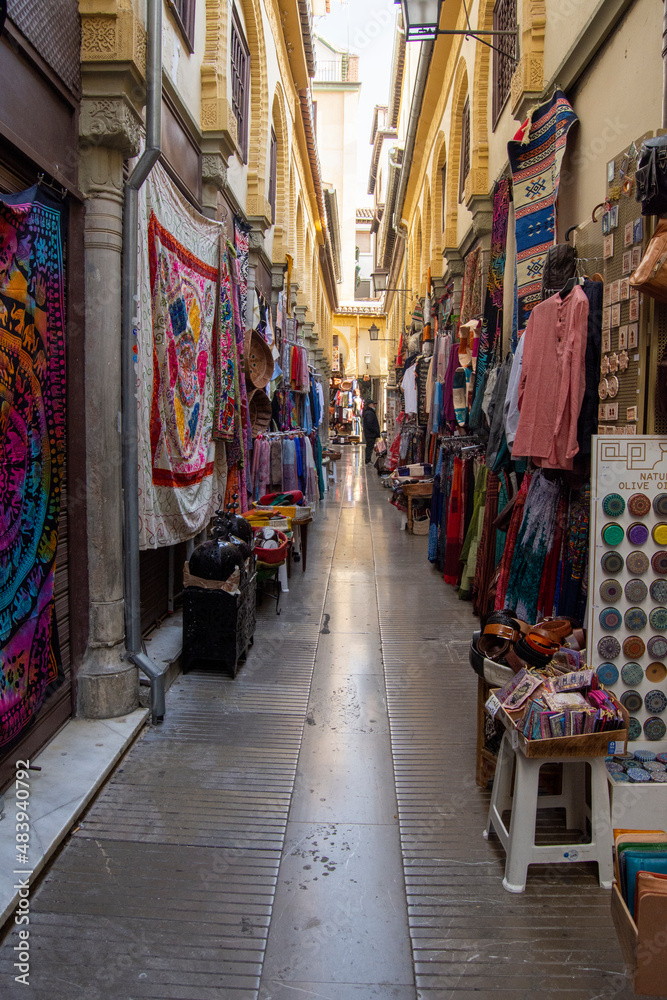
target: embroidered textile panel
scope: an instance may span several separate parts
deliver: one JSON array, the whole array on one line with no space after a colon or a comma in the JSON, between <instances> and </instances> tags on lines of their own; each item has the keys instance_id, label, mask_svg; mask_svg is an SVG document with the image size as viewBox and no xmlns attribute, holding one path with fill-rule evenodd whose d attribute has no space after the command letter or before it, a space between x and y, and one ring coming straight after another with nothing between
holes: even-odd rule
<instances>
[{"instance_id":1,"label":"embroidered textile panel","mask_svg":"<svg viewBox=\"0 0 667 1000\"><path fill-rule=\"evenodd\" d=\"M57 634L53 631L55 562L65 449L66 348L63 252L64 222L62 207L36 186L0 201L0 745L9 742L22 730L41 706L48 685L58 673Z\"/></svg>"}]
</instances>

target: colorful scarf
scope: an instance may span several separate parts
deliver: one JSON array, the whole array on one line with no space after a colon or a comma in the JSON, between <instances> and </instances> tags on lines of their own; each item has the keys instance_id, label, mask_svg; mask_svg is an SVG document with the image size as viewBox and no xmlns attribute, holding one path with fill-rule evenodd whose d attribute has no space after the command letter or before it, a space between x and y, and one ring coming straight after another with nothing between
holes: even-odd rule
<instances>
[{"instance_id":1,"label":"colorful scarf","mask_svg":"<svg viewBox=\"0 0 667 1000\"><path fill-rule=\"evenodd\" d=\"M555 242L556 226L556 207L560 170L569 129L577 117L563 92L558 90L548 102L536 108L515 138L508 143L508 153L512 171L515 208L519 303L518 326L519 334L525 330L531 311L541 299L542 272L548 249Z\"/></svg>"},{"instance_id":2,"label":"colorful scarf","mask_svg":"<svg viewBox=\"0 0 667 1000\"><path fill-rule=\"evenodd\" d=\"M250 230L240 217L234 216L234 239L239 267L239 283L241 302L241 324L243 333L248 325L248 309L247 305L248 291L249 256L249 236Z\"/></svg>"},{"instance_id":3,"label":"colorful scarf","mask_svg":"<svg viewBox=\"0 0 667 1000\"><path fill-rule=\"evenodd\" d=\"M58 676L57 635L54 629L54 580L65 444L65 310L63 257L64 226L60 204L55 203L38 186L0 201L0 447L3 451L0 460L0 746L8 742L20 732L41 706L48 684Z\"/></svg>"},{"instance_id":4,"label":"colorful scarf","mask_svg":"<svg viewBox=\"0 0 667 1000\"><path fill-rule=\"evenodd\" d=\"M228 441L233 440L235 411L237 403L236 386L238 382L236 368L236 352L232 300L233 291L230 274L229 257L225 239L220 239L220 283L218 309L218 333L215 354L216 402L213 433L215 437Z\"/></svg>"},{"instance_id":5,"label":"colorful scarf","mask_svg":"<svg viewBox=\"0 0 667 1000\"><path fill-rule=\"evenodd\" d=\"M201 216L181 195L158 163L140 192L139 263L139 302L137 328L137 365L139 456L140 548L155 548L187 540L203 529L223 498L226 474L225 451L213 439L215 404L214 346L216 339L216 302L218 295L219 225Z\"/></svg>"}]
</instances>

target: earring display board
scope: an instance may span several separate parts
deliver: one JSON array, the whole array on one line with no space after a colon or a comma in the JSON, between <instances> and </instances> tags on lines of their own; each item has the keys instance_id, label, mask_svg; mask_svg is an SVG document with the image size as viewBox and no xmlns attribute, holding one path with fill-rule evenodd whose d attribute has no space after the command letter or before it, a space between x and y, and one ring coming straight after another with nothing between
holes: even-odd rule
<instances>
[{"instance_id":1,"label":"earring display board","mask_svg":"<svg viewBox=\"0 0 667 1000\"><path fill-rule=\"evenodd\" d=\"M619 436L594 436L591 479L590 561L588 607L588 661L596 670L600 681L623 703L630 713L629 750L647 749L662 754L667 748L667 438L655 436Z\"/></svg>"},{"instance_id":2,"label":"earring display board","mask_svg":"<svg viewBox=\"0 0 667 1000\"><path fill-rule=\"evenodd\" d=\"M639 264L649 237L648 220L642 217L640 204L635 200L634 179L639 151L644 139L653 136L653 132L647 132L615 155L607 164L606 201L595 209L594 221L577 228L575 239L576 249L586 273L599 272L604 278L604 289L600 377L598 407L599 434L614 435L622 434L635 435L644 428L645 404L645 366L648 356L649 301L629 286L629 277Z\"/></svg>"}]
</instances>

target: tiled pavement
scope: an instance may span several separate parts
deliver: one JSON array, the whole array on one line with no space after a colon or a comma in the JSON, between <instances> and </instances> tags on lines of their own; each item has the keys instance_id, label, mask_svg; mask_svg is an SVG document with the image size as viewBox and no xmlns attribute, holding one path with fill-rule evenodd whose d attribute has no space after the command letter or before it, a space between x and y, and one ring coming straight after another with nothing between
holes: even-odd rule
<instances>
[{"instance_id":1,"label":"tiled pavement","mask_svg":"<svg viewBox=\"0 0 667 1000\"><path fill-rule=\"evenodd\" d=\"M0 951L0 997L45 1000L455 1000L631 1000L609 914L609 897L588 865L531 867L526 894L512 897L502 889L504 857L496 842L482 840L489 795L474 784L476 680L466 661L473 617L426 561L426 538L406 535L374 472L359 466L360 451L347 448L339 465L339 484L321 505L310 531L307 573L295 566L279 618L271 601L262 605L254 649L235 680L203 669L181 677L169 692L166 721L136 742L44 876L31 901L31 990L13 983L12 933Z\"/></svg>"}]
</instances>

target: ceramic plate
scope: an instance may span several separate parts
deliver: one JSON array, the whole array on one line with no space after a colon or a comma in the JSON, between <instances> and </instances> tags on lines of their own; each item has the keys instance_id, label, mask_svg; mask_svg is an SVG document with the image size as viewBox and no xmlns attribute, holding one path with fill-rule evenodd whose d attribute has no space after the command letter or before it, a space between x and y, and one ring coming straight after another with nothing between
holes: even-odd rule
<instances>
[{"instance_id":1,"label":"ceramic plate","mask_svg":"<svg viewBox=\"0 0 667 1000\"><path fill-rule=\"evenodd\" d=\"M641 696L637 690L627 690L621 694L620 699L621 704L630 712L640 711L643 705L643 701Z\"/></svg>"},{"instance_id":2,"label":"ceramic plate","mask_svg":"<svg viewBox=\"0 0 667 1000\"><path fill-rule=\"evenodd\" d=\"M646 584L641 579L632 579L625 585L625 596L630 601L638 604L645 600L648 592Z\"/></svg>"},{"instance_id":3,"label":"ceramic plate","mask_svg":"<svg viewBox=\"0 0 667 1000\"><path fill-rule=\"evenodd\" d=\"M667 602L667 580L654 580L650 587L650 592L652 599L658 603Z\"/></svg>"},{"instance_id":4,"label":"ceramic plate","mask_svg":"<svg viewBox=\"0 0 667 1000\"><path fill-rule=\"evenodd\" d=\"M638 782L643 782L650 781L650 774L642 768L628 768L627 774L631 781Z\"/></svg>"},{"instance_id":5,"label":"ceramic plate","mask_svg":"<svg viewBox=\"0 0 667 1000\"><path fill-rule=\"evenodd\" d=\"M621 773L625 770L622 764L612 761L606 763L606 767L609 773Z\"/></svg>"},{"instance_id":6,"label":"ceramic plate","mask_svg":"<svg viewBox=\"0 0 667 1000\"><path fill-rule=\"evenodd\" d=\"M601 559L601 567L605 573L614 574L619 572L623 569L624 563L623 557L619 552L606 552Z\"/></svg>"},{"instance_id":7,"label":"ceramic plate","mask_svg":"<svg viewBox=\"0 0 667 1000\"><path fill-rule=\"evenodd\" d=\"M649 536L649 528L642 522L634 522L627 528L627 538L632 545L641 546L645 544Z\"/></svg>"},{"instance_id":8,"label":"ceramic plate","mask_svg":"<svg viewBox=\"0 0 667 1000\"><path fill-rule=\"evenodd\" d=\"M667 771L667 766L663 763L656 760L648 761L643 764L644 768L649 771Z\"/></svg>"},{"instance_id":9,"label":"ceramic plate","mask_svg":"<svg viewBox=\"0 0 667 1000\"><path fill-rule=\"evenodd\" d=\"M624 531L621 525L611 521L602 528L601 536L604 543L609 546L616 546L620 545L624 538Z\"/></svg>"},{"instance_id":10,"label":"ceramic plate","mask_svg":"<svg viewBox=\"0 0 667 1000\"><path fill-rule=\"evenodd\" d=\"M600 656L606 660L612 660L619 656L621 649L619 641L614 636L603 636L599 641L597 645L597 649ZM609 683L616 683L613 681Z\"/></svg>"},{"instance_id":11,"label":"ceramic plate","mask_svg":"<svg viewBox=\"0 0 667 1000\"><path fill-rule=\"evenodd\" d=\"M615 631L620 628L623 621L621 613L616 608L610 607L602 610L599 615L599 619L601 627L608 631Z\"/></svg>"},{"instance_id":12,"label":"ceramic plate","mask_svg":"<svg viewBox=\"0 0 667 1000\"><path fill-rule=\"evenodd\" d=\"M657 741L662 740L667 732L667 727L665 723L660 717L652 716L645 720L643 728L644 734L647 739L651 741Z\"/></svg>"},{"instance_id":13,"label":"ceramic plate","mask_svg":"<svg viewBox=\"0 0 667 1000\"><path fill-rule=\"evenodd\" d=\"M667 707L667 697L660 689L655 689L650 691L645 695L644 702L645 707L648 712L654 715L661 714Z\"/></svg>"},{"instance_id":14,"label":"ceramic plate","mask_svg":"<svg viewBox=\"0 0 667 1000\"><path fill-rule=\"evenodd\" d=\"M651 627L657 631L663 631L667 630L667 607L656 607L650 612L649 619Z\"/></svg>"},{"instance_id":15,"label":"ceramic plate","mask_svg":"<svg viewBox=\"0 0 667 1000\"><path fill-rule=\"evenodd\" d=\"M640 722L634 717L629 717L628 738L629 741L636 741L642 736L642 727Z\"/></svg>"},{"instance_id":16,"label":"ceramic plate","mask_svg":"<svg viewBox=\"0 0 667 1000\"><path fill-rule=\"evenodd\" d=\"M647 621L647 614L640 608L634 607L627 610L624 617L625 626L629 630L634 632L639 631L646 627Z\"/></svg>"},{"instance_id":17,"label":"ceramic plate","mask_svg":"<svg viewBox=\"0 0 667 1000\"><path fill-rule=\"evenodd\" d=\"M651 565L656 573L662 575L667 575L667 551L661 550L654 554L651 560Z\"/></svg>"},{"instance_id":18,"label":"ceramic plate","mask_svg":"<svg viewBox=\"0 0 667 1000\"><path fill-rule=\"evenodd\" d=\"M667 667L661 662L651 662L646 668L646 678L652 683L661 683L667 676Z\"/></svg>"},{"instance_id":19,"label":"ceramic plate","mask_svg":"<svg viewBox=\"0 0 667 1000\"><path fill-rule=\"evenodd\" d=\"M599 591L601 599L606 603L612 603L618 600L622 595L623 591L621 585L617 580L608 579L603 581L600 585Z\"/></svg>"},{"instance_id":20,"label":"ceramic plate","mask_svg":"<svg viewBox=\"0 0 667 1000\"><path fill-rule=\"evenodd\" d=\"M667 654L667 638L663 636L652 636L647 643L647 648L649 653L652 658L663 659ZM636 659L637 657L632 657Z\"/></svg>"},{"instance_id":21,"label":"ceramic plate","mask_svg":"<svg viewBox=\"0 0 667 1000\"><path fill-rule=\"evenodd\" d=\"M650 773L652 781L659 783L667 783L667 772L658 772L654 771Z\"/></svg>"},{"instance_id":22,"label":"ceramic plate","mask_svg":"<svg viewBox=\"0 0 667 1000\"><path fill-rule=\"evenodd\" d=\"M667 516L667 494L659 494L653 498L653 511L659 516Z\"/></svg>"},{"instance_id":23,"label":"ceramic plate","mask_svg":"<svg viewBox=\"0 0 667 1000\"><path fill-rule=\"evenodd\" d=\"M643 517L647 515L651 509L651 502L646 494L638 493L630 497L627 504L628 510L631 515Z\"/></svg>"},{"instance_id":24,"label":"ceramic plate","mask_svg":"<svg viewBox=\"0 0 667 1000\"><path fill-rule=\"evenodd\" d=\"M625 654L629 659L636 660L640 658L644 653L646 649L645 643L639 636L633 635L627 637L623 643L623 650ZM654 654L658 656L662 654Z\"/></svg>"},{"instance_id":25,"label":"ceramic plate","mask_svg":"<svg viewBox=\"0 0 667 1000\"><path fill-rule=\"evenodd\" d=\"M619 783L630 783L630 779L627 773L624 772L620 773L616 773L612 775L613 781Z\"/></svg>"},{"instance_id":26,"label":"ceramic plate","mask_svg":"<svg viewBox=\"0 0 667 1000\"><path fill-rule=\"evenodd\" d=\"M655 758L656 760L657 761L667 765L667 753L665 753L661 752L661 753L656 754Z\"/></svg>"},{"instance_id":27,"label":"ceramic plate","mask_svg":"<svg viewBox=\"0 0 667 1000\"><path fill-rule=\"evenodd\" d=\"M633 753L633 758L643 763L655 760L657 755L652 751L646 750L638 750Z\"/></svg>"},{"instance_id":28,"label":"ceramic plate","mask_svg":"<svg viewBox=\"0 0 667 1000\"><path fill-rule=\"evenodd\" d=\"M617 493L611 493L604 497L602 504L602 508L605 514L609 517L619 517L625 512L625 501L621 495Z\"/></svg>"},{"instance_id":29,"label":"ceramic plate","mask_svg":"<svg viewBox=\"0 0 667 1000\"><path fill-rule=\"evenodd\" d=\"M633 662L628 662L622 667L621 676L624 683L629 686L636 686L640 684L644 677L644 672L640 664Z\"/></svg>"},{"instance_id":30,"label":"ceramic plate","mask_svg":"<svg viewBox=\"0 0 667 1000\"><path fill-rule=\"evenodd\" d=\"M647 554L636 549L627 556L626 563L628 571L635 576L641 576L649 569L649 560ZM663 573L667 574L667 564Z\"/></svg>"},{"instance_id":31,"label":"ceramic plate","mask_svg":"<svg viewBox=\"0 0 667 1000\"><path fill-rule=\"evenodd\" d=\"M607 686L610 686L616 683L619 675L617 667L612 663L606 662L599 665L596 672L599 682Z\"/></svg>"}]
</instances>

